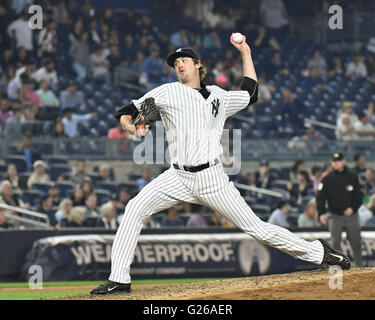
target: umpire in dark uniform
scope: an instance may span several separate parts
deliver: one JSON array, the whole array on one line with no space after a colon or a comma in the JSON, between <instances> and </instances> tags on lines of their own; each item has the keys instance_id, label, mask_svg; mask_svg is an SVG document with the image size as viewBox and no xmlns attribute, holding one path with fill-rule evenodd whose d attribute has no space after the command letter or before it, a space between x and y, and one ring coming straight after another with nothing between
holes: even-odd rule
<instances>
[{"instance_id":1,"label":"umpire in dark uniform","mask_svg":"<svg viewBox=\"0 0 375 320\"><path fill-rule=\"evenodd\" d=\"M340 246L342 231L346 231L348 239L352 248L356 267L362 266L361 239L360 229L357 211L362 203L362 193L357 174L350 171L345 165L345 160L344 156L341 152L337 152L332 155L331 161L331 165L333 169L330 173L323 178L318 188L318 192L316 197L317 207L321 223L325 225L328 223L328 227L330 231L333 242L332 246L336 249L341 250ZM328 214L326 208L326 202L328 202Z\"/></svg>"}]
</instances>

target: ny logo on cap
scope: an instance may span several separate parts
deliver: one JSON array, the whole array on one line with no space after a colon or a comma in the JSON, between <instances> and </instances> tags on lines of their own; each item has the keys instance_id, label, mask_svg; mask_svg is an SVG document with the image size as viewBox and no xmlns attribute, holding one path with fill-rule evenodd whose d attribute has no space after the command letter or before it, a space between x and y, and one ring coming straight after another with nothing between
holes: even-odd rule
<instances>
[{"instance_id":1,"label":"ny logo on cap","mask_svg":"<svg viewBox=\"0 0 375 320\"><path fill-rule=\"evenodd\" d=\"M181 52L181 48L179 48L175 51L177 52Z\"/></svg>"},{"instance_id":2,"label":"ny logo on cap","mask_svg":"<svg viewBox=\"0 0 375 320\"><path fill-rule=\"evenodd\" d=\"M336 153L334 155L335 158L339 157L339 155L340 154Z\"/></svg>"}]
</instances>

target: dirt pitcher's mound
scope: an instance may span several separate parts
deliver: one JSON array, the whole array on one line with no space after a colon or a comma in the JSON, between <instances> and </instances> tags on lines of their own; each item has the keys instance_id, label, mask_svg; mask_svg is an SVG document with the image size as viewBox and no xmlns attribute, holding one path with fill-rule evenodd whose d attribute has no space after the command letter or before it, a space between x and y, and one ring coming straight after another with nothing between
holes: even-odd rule
<instances>
[{"instance_id":1,"label":"dirt pitcher's mound","mask_svg":"<svg viewBox=\"0 0 375 320\"><path fill-rule=\"evenodd\" d=\"M340 279L340 272L336 271L332 273L328 270L319 270L299 272L294 273L244 278L227 279L204 282L157 285L136 285L132 286L132 293L128 294L120 294L105 296L94 296L86 295L65 297L62 299L119 299L123 300L130 299L145 300L149 299L162 300L173 300L190 299L209 300L231 299L242 300L277 299L306 299L310 300L323 299L375 299L375 288L374 284L375 276L375 268L355 268L347 271L343 271Z\"/></svg>"}]
</instances>

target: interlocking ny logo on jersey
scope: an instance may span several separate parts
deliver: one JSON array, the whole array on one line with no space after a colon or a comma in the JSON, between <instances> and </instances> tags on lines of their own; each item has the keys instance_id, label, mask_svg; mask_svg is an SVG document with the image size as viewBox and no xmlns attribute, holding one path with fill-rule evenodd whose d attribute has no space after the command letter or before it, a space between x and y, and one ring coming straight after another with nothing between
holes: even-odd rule
<instances>
[{"instance_id":1,"label":"interlocking ny logo on jersey","mask_svg":"<svg viewBox=\"0 0 375 320\"><path fill-rule=\"evenodd\" d=\"M216 99L211 102L212 108L212 113L214 116L215 117L217 116L220 104L220 103L219 99Z\"/></svg>"}]
</instances>

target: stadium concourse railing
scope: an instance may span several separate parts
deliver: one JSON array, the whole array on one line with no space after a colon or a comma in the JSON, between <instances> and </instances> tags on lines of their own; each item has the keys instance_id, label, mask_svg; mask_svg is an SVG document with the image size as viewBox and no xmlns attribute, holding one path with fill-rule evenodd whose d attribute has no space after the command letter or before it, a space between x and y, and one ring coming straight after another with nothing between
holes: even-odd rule
<instances>
[{"instance_id":1,"label":"stadium concourse railing","mask_svg":"<svg viewBox=\"0 0 375 320\"><path fill-rule=\"evenodd\" d=\"M145 150L139 145L145 141L127 139L111 140L104 137L94 137L87 136L76 138L65 138L33 137L33 147L41 154L47 157L53 155L63 155L68 156L72 160L81 158L95 160L126 160L133 161L137 158L136 164L163 164L168 163L168 156L167 143L153 138L148 150L147 151L148 157L145 156ZM229 140L229 155L233 153L233 143L241 143L241 154L233 154L234 157L243 161L255 161L267 159L273 161L293 161L297 159L301 159L315 161L324 161L328 160L333 152L337 150L343 151L348 159L352 159L355 154L359 152L364 153L369 161L375 161L375 143L371 141L357 141L345 142L333 140L322 141L305 141L297 137L288 139L247 139L242 135L241 140ZM4 137L0 139L0 160L5 158L10 155L16 154L21 146L21 140L8 139Z\"/></svg>"},{"instance_id":2,"label":"stadium concourse railing","mask_svg":"<svg viewBox=\"0 0 375 320\"><path fill-rule=\"evenodd\" d=\"M6 204L0 203L0 208L4 210L7 220L17 226L21 229L27 229L25 228L34 229L47 229L51 228L49 222L48 216L45 214L30 210L8 205Z\"/></svg>"}]
</instances>

